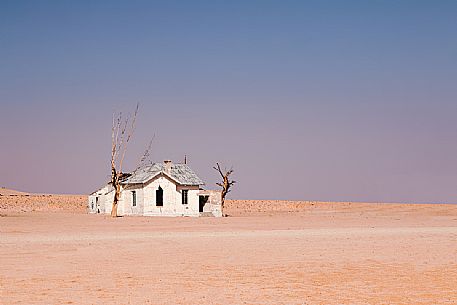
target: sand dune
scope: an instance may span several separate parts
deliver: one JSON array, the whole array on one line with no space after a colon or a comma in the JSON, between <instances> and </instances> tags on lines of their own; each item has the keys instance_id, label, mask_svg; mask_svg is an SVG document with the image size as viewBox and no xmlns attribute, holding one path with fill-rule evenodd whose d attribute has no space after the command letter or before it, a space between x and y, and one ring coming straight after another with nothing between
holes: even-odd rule
<instances>
[{"instance_id":1,"label":"sand dune","mask_svg":"<svg viewBox=\"0 0 457 305\"><path fill-rule=\"evenodd\" d=\"M24 195L28 195L28 193L23 192L10 189L4 187L0 187L0 196L11 196Z\"/></svg>"},{"instance_id":2,"label":"sand dune","mask_svg":"<svg viewBox=\"0 0 457 305\"><path fill-rule=\"evenodd\" d=\"M78 213L85 213L87 210L87 196L83 195L66 195L32 194L9 192L5 192L5 195L0 196L0 214L32 212L49 212L64 211Z\"/></svg>"}]
</instances>

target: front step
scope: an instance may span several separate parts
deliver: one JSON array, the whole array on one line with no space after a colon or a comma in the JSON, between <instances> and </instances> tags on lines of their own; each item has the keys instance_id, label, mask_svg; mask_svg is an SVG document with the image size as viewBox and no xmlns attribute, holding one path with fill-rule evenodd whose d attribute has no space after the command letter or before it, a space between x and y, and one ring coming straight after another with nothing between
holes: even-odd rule
<instances>
[{"instance_id":1,"label":"front step","mask_svg":"<svg viewBox=\"0 0 457 305\"><path fill-rule=\"evenodd\" d=\"M214 215L210 212L200 212L200 217L214 217Z\"/></svg>"}]
</instances>

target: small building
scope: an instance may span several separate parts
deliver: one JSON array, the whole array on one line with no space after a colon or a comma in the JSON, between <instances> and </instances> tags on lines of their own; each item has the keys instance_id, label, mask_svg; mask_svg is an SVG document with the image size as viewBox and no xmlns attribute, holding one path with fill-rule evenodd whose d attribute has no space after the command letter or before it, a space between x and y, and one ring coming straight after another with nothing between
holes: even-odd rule
<instances>
[{"instance_id":1,"label":"small building","mask_svg":"<svg viewBox=\"0 0 457 305\"><path fill-rule=\"evenodd\" d=\"M175 164L168 160L161 163L154 163L139 169L129 174L125 174L121 180L121 193L118 204L118 215L166 216L209 216L222 217L221 202L221 192L212 190L202 190L204 183L187 164ZM101 213L110 214L114 197L114 187L109 183L98 190L90 194L88 199L90 213Z\"/></svg>"}]
</instances>

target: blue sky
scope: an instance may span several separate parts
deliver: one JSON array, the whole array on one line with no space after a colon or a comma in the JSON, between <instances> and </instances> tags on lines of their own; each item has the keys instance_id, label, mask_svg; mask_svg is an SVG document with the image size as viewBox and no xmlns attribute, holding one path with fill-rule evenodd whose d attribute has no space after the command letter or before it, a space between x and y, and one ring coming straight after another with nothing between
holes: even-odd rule
<instances>
[{"instance_id":1,"label":"blue sky","mask_svg":"<svg viewBox=\"0 0 457 305\"><path fill-rule=\"evenodd\" d=\"M231 198L427 202L457 202L457 184L457 2L450 1L0 1L0 120L2 148L0 152L0 185L35 192L88 193L108 178L111 118L114 111L130 112L140 102L138 125L127 159L127 169L133 168L149 139L155 134L152 157L156 162L169 158L180 162L187 153L191 167L214 189L217 176L212 167L216 160L234 168L237 183Z\"/></svg>"}]
</instances>

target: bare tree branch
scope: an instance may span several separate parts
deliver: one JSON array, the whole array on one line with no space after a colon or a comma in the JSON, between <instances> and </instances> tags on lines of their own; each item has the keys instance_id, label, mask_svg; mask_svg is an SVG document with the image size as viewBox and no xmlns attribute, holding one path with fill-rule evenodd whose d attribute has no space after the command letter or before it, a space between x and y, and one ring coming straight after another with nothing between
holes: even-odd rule
<instances>
[{"instance_id":1,"label":"bare tree branch","mask_svg":"<svg viewBox=\"0 0 457 305\"><path fill-rule=\"evenodd\" d=\"M115 190L112 209L110 216L117 217L117 206L121 192L121 184L123 176L122 167L129 142L134 132L139 107L139 103L137 103L133 117L128 116L125 120L122 120L122 112L117 115L113 115L112 130L111 164L111 183ZM147 150L148 154L152 144L152 140ZM132 119L129 126L130 118Z\"/></svg>"},{"instance_id":2,"label":"bare tree branch","mask_svg":"<svg viewBox=\"0 0 457 305\"><path fill-rule=\"evenodd\" d=\"M125 121L124 127L122 131L122 136L121 138L124 143L124 139L126 144L122 143L123 147L120 149L123 149L121 158L119 164L119 171L122 171L122 167L126 151L127 151L128 144L133 134L135 129L135 125L139 107L139 103L137 103L133 117L130 129L128 130L127 130L129 118L128 117ZM126 132L127 134L127 138L125 139L125 138Z\"/></svg>"},{"instance_id":3,"label":"bare tree branch","mask_svg":"<svg viewBox=\"0 0 457 305\"><path fill-rule=\"evenodd\" d=\"M155 137L155 134L151 139L146 149L143 154L139 160L138 164L135 170L135 171L142 167L146 161L147 161L150 156L150 154L152 146L153 141Z\"/></svg>"},{"instance_id":4,"label":"bare tree branch","mask_svg":"<svg viewBox=\"0 0 457 305\"><path fill-rule=\"evenodd\" d=\"M222 188L221 193L221 204L222 210L224 209L225 199L226 195L231 191L231 187L237 182L233 180L230 180L229 176L233 173L233 169L232 167L229 171L225 170L225 174L222 170L219 164L220 163L216 163L216 166L212 167L217 171L218 171L222 178L222 183L215 183Z\"/></svg>"}]
</instances>

